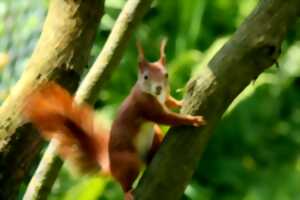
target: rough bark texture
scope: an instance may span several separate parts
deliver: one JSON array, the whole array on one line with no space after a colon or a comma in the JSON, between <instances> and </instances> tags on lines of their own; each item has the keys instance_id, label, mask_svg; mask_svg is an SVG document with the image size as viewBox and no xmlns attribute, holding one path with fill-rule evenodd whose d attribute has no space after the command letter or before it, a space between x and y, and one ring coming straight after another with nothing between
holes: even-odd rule
<instances>
[{"instance_id":1,"label":"rough bark texture","mask_svg":"<svg viewBox=\"0 0 300 200\"><path fill-rule=\"evenodd\" d=\"M49 10L40 39L21 78L11 92L9 96L2 105L0 109L0 191L0 199L15 199L20 185L24 177L28 172L29 167L41 146L41 140L35 133L34 129L28 124L24 125L24 120L22 119L21 112L25 98L31 91L47 80L51 79L55 79L72 92L76 89L79 81L82 69L87 65L89 55L96 33L98 24L103 12L103 0L89 0L81 1L69 0L67 1L55 0L50 1Z\"/></svg>"},{"instance_id":2,"label":"rough bark texture","mask_svg":"<svg viewBox=\"0 0 300 200\"><path fill-rule=\"evenodd\" d=\"M294 24L300 12L300 0L262 0L257 7L236 32L233 36L213 58L200 74L199 76L191 81L188 86L183 111L184 113L199 114L204 115L208 123L205 127L200 128L186 127L171 128L167 135L161 148L142 178L135 192L136 199L141 200L151 200L156 199L173 200L180 199L185 188L191 178L213 129L226 109L236 96L254 79L265 69L273 64L280 53L281 44L286 34L289 27Z\"/></svg>"},{"instance_id":3,"label":"rough bark texture","mask_svg":"<svg viewBox=\"0 0 300 200\"><path fill-rule=\"evenodd\" d=\"M130 37L130 34L141 20L141 19L149 8L153 0L128 0L125 5L116 22L101 52L95 62L77 90L75 97L75 101L80 104L86 101L93 103L105 79L108 80L111 73L118 64ZM58 158L56 154L56 144L52 141L45 152L37 170L31 180L24 197L26 199L46 199L49 193L63 163Z\"/></svg>"},{"instance_id":4,"label":"rough bark texture","mask_svg":"<svg viewBox=\"0 0 300 200\"><path fill-rule=\"evenodd\" d=\"M93 103L98 95L99 91L103 85L104 81L109 77L112 71L117 67L132 33L137 25L145 14L150 8L151 4L154 0L128 0L125 5L116 22L101 52L97 58L94 64L87 75L77 91L75 99L78 101L80 96L80 102L86 102Z\"/></svg>"}]
</instances>

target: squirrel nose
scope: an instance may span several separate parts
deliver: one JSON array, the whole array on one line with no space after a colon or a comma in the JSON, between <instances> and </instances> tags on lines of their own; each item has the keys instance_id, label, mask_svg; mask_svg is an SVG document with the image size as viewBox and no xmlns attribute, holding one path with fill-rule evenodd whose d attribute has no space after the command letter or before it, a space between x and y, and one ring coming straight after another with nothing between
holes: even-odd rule
<instances>
[{"instance_id":1,"label":"squirrel nose","mask_svg":"<svg viewBox=\"0 0 300 200\"><path fill-rule=\"evenodd\" d=\"M155 93L157 94L155 95L160 95L160 94L162 90L162 86L157 86L156 89Z\"/></svg>"}]
</instances>

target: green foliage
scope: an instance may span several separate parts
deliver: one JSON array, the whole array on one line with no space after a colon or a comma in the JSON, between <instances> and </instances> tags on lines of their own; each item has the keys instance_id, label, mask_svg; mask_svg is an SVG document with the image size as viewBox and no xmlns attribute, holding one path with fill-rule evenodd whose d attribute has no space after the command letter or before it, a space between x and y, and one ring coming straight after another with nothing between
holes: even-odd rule
<instances>
[{"instance_id":1,"label":"green foliage","mask_svg":"<svg viewBox=\"0 0 300 200\"><path fill-rule=\"evenodd\" d=\"M278 77L274 77L272 82L266 82L259 85L251 95L240 101L232 111L226 115L216 130L214 135L202 160L199 164L199 168L194 178L199 184L204 185L206 189L213 190L213 194L210 199L295 199L295 195L299 195L296 185L300 183L299 175L300 117L300 90L299 79L295 79L287 85L280 85Z\"/></svg>"},{"instance_id":2,"label":"green foliage","mask_svg":"<svg viewBox=\"0 0 300 200\"><path fill-rule=\"evenodd\" d=\"M202 191L199 195L208 193L205 199L222 199L226 200L243 199L248 200L279 199L298 199L299 193L297 187L300 182L299 171L300 123L300 81L299 73L300 67L300 62L298 58L299 52L299 44L297 41L294 45L290 46L280 60L280 69L272 68L268 70L244 90L228 109L222 120L216 130L200 163L193 182L186 190L186 195L192 197L195 195L192 191ZM193 190L194 187L199 189Z\"/></svg>"},{"instance_id":3,"label":"green foliage","mask_svg":"<svg viewBox=\"0 0 300 200\"><path fill-rule=\"evenodd\" d=\"M13 84L17 81L24 69L26 62L32 51L36 43L42 27L47 5L42 1L36 0L32 0L30 5L25 1L16 2L9 0L2 0L0 3L0 51L0 102L4 100Z\"/></svg>"},{"instance_id":4,"label":"green foliage","mask_svg":"<svg viewBox=\"0 0 300 200\"><path fill-rule=\"evenodd\" d=\"M283 54L279 61L280 69L272 68L268 70L254 82L248 86L245 90L230 106L216 130L193 179L186 190L184 199L202 200L207 199L234 200L238 199L249 200L288 200L299 199L300 169L299 149L300 141L300 43L295 41L299 33L297 25L289 34L283 48ZM120 103L129 92L136 79L137 54L135 44L137 38L141 40L149 60L157 60L159 41L166 36L170 39L167 48L167 56L172 92L178 98L182 97L185 85L191 76L195 76L238 27L255 6L258 0L201 0L197 1L189 0L183 1L176 0L172 1L156 1L131 40L128 48L119 66L111 79L100 93L95 107L111 122ZM9 0L2 0L0 4L0 17L4 19L0 21L0 53L9 55L9 63L2 68L1 61L6 58L0 55L0 90L0 100L2 101L7 91L20 76L38 38L47 5L47 1L14 2ZM88 199L115 200L122 199L122 192L120 186L113 181L102 177L73 177L63 168L49 198L50 200L71 199ZM92 51L91 64L101 49L125 1L121 0L106 0L106 13L104 17Z\"/></svg>"}]
</instances>

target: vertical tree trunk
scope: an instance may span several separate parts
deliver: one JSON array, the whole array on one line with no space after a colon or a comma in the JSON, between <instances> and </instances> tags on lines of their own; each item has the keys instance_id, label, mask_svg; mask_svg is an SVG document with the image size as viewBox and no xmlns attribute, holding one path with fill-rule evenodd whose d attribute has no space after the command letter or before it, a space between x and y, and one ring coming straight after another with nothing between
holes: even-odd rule
<instances>
[{"instance_id":1,"label":"vertical tree trunk","mask_svg":"<svg viewBox=\"0 0 300 200\"><path fill-rule=\"evenodd\" d=\"M75 99L76 103L81 104L84 102L88 102L93 104L100 89L104 82L109 79L110 76L120 61L127 44L132 33L140 22L145 13L150 9L153 0L128 0L117 19L112 30L95 62L90 69L86 76L82 81L75 95ZM55 141L51 141L40 162L38 167L31 180L24 195L24 198L33 200L38 199L46 199L50 192L53 184L63 163L56 154L56 145Z\"/></svg>"},{"instance_id":2,"label":"vertical tree trunk","mask_svg":"<svg viewBox=\"0 0 300 200\"><path fill-rule=\"evenodd\" d=\"M257 7L225 45L202 70L201 74L195 79L191 81L187 88L188 93L185 99L183 112L193 114L203 114L208 122L206 126L200 128L190 127L181 127L171 128L166 137L163 144L139 183L135 193L136 199L141 200L150 200L154 199L175 200L180 199L185 188L193 174L196 167L215 126L226 109L237 95L253 80L264 70L275 62L280 54L281 45L289 28L295 24L300 12L300 0L262 0Z\"/></svg>"},{"instance_id":3,"label":"vertical tree trunk","mask_svg":"<svg viewBox=\"0 0 300 200\"><path fill-rule=\"evenodd\" d=\"M0 199L10 200L15 198L24 177L28 174L29 168L33 160L39 151L41 146L41 140L30 125L24 123L21 113L25 98L33 89L37 87L45 81L51 79L55 79L72 92L76 89L83 69L87 64L90 52L96 33L98 24L103 12L104 0L70 0L66 1L56 0L51 0L48 13L40 39L29 61L28 65L21 78L11 92L9 96L0 108L0 192Z\"/></svg>"},{"instance_id":4,"label":"vertical tree trunk","mask_svg":"<svg viewBox=\"0 0 300 200\"><path fill-rule=\"evenodd\" d=\"M113 70L117 67L131 35L134 30L150 7L153 0L128 0L124 6L109 36L95 62L81 83L75 95L75 99L76 103L80 104L87 101L92 104L96 98L96 97L104 82L108 80ZM28 198L32 200L37 199L45 199L48 195L62 165L61 160L56 155L56 146L54 141L51 141L40 162L38 167L31 180L24 195L24 198Z\"/></svg>"}]
</instances>

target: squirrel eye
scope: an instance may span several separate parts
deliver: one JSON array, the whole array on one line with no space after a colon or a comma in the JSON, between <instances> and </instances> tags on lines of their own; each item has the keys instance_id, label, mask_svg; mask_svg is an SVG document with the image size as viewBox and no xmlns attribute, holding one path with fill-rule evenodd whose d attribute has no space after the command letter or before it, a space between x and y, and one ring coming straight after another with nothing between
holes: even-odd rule
<instances>
[{"instance_id":1,"label":"squirrel eye","mask_svg":"<svg viewBox=\"0 0 300 200\"><path fill-rule=\"evenodd\" d=\"M145 75L144 78L146 81L148 79L148 75Z\"/></svg>"},{"instance_id":2,"label":"squirrel eye","mask_svg":"<svg viewBox=\"0 0 300 200\"><path fill-rule=\"evenodd\" d=\"M165 77L168 78L168 73L167 74L166 72Z\"/></svg>"}]
</instances>

